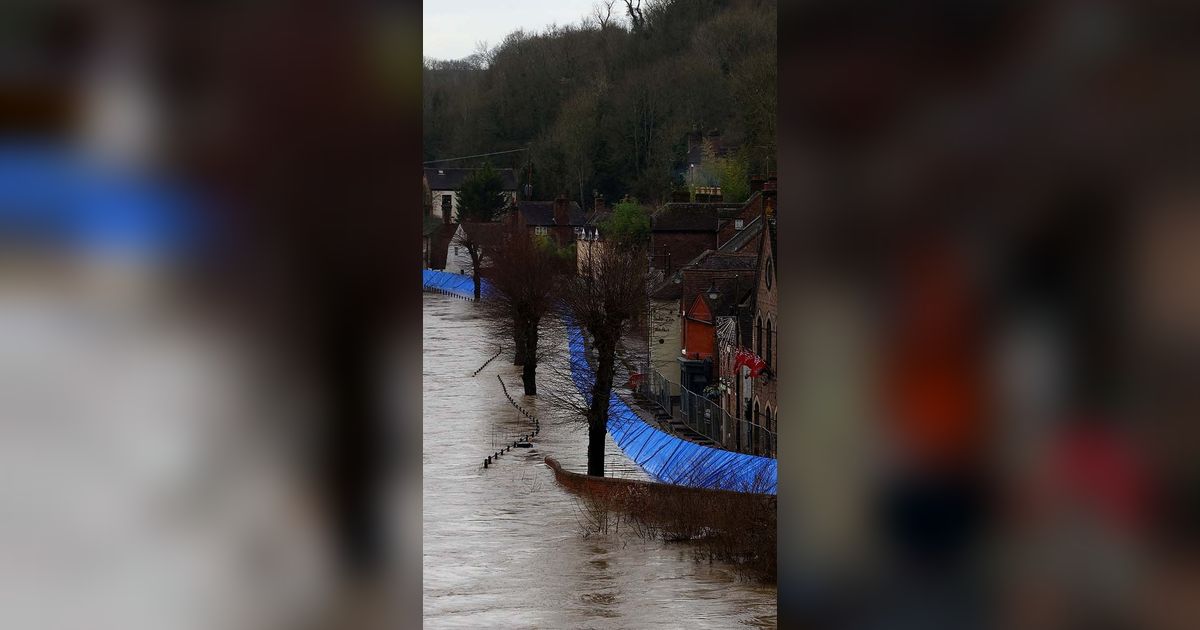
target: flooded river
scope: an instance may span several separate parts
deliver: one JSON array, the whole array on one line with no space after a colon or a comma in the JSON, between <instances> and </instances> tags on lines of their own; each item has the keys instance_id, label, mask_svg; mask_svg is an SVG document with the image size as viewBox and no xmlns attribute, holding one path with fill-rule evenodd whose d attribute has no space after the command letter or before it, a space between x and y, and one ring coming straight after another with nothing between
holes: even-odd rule
<instances>
[{"instance_id":1,"label":"flooded river","mask_svg":"<svg viewBox=\"0 0 1200 630\"><path fill-rule=\"evenodd\" d=\"M513 449L487 470L481 462L496 449L491 445L531 425L506 402L497 374L521 404L536 411L538 401L521 396L519 372L504 353L473 378L472 374L499 348L476 319L473 303L440 295L424 294L423 604L426 628L704 628L775 627L777 590L742 579L725 566L694 561L689 546L637 538L631 534L587 534L587 520L575 498L557 485L542 458L554 455L568 470L585 471L586 429L579 423L545 421L532 449ZM647 478L609 439L606 468L621 476Z\"/></svg>"}]
</instances>

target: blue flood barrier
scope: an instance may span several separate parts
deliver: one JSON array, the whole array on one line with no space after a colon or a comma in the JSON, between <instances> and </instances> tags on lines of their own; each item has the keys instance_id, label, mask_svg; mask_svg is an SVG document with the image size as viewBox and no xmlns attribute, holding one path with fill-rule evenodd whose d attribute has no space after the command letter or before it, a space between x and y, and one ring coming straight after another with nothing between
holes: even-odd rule
<instances>
[{"instance_id":1,"label":"blue flood barrier","mask_svg":"<svg viewBox=\"0 0 1200 630\"><path fill-rule=\"evenodd\" d=\"M657 480L678 485L772 494L777 493L777 459L734 452L693 443L665 432L647 423L613 393L610 399L607 429L623 452ZM587 360L583 333L572 321L567 321L569 351L572 379L579 392L589 403L595 375ZM473 283L470 276L434 270L423 270L423 288L469 298L473 297ZM486 296L488 289L485 281L481 286L481 293Z\"/></svg>"},{"instance_id":2,"label":"blue flood barrier","mask_svg":"<svg viewBox=\"0 0 1200 630\"><path fill-rule=\"evenodd\" d=\"M451 273L437 270L423 269L423 289L446 293L473 300L474 292L473 280L470 275ZM485 280L481 280L481 297L487 294L488 288Z\"/></svg>"},{"instance_id":3,"label":"blue flood barrier","mask_svg":"<svg viewBox=\"0 0 1200 630\"><path fill-rule=\"evenodd\" d=\"M657 480L679 485L771 494L777 493L777 459L734 452L693 443L665 432L647 423L615 394L611 394L609 409L608 430L622 451ZM595 375L587 361L583 332L568 320L568 337L573 382L589 404Z\"/></svg>"}]
</instances>

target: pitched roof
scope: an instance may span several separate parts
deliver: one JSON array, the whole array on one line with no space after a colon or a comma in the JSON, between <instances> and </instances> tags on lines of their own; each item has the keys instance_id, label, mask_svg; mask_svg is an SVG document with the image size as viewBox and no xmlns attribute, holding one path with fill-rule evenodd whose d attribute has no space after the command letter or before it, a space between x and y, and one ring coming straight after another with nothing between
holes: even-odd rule
<instances>
[{"instance_id":1,"label":"pitched roof","mask_svg":"<svg viewBox=\"0 0 1200 630\"><path fill-rule=\"evenodd\" d=\"M525 223L532 226L556 226L554 219L554 201L519 201L516 206ZM584 226L587 221L587 217L577 202L571 201L568 207L568 220L570 226Z\"/></svg>"},{"instance_id":2,"label":"pitched roof","mask_svg":"<svg viewBox=\"0 0 1200 630\"><path fill-rule=\"evenodd\" d=\"M757 253L740 253L713 251L694 265L693 269L704 270L729 271L756 271L758 266L757 259Z\"/></svg>"},{"instance_id":3,"label":"pitched roof","mask_svg":"<svg viewBox=\"0 0 1200 630\"><path fill-rule=\"evenodd\" d=\"M714 318L727 315L733 312L733 307L742 302L754 290L747 278L713 278L711 286L715 287L717 295L715 300L708 296L708 285L696 294L692 301L693 305L697 300L703 301Z\"/></svg>"},{"instance_id":4,"label":"pitched roof","mask_svg":"<svg viewBox=\"0 0 1200 630\"><path fill-rule=\"evenodd\" d=\"M505 224L497 222L464 222L460 224L467 237L483 246L493 246L497 244L502 240L505 230Z\"/></svg>"},{"instance_id":5,"label":"pitched roof","mask_svg":"<svg viewBox=\"0 0 1200 630\"><path fill-rule=\"evenodd\" d=\"M444 223L442 219L427 215L423 217L422 236L430 236L439 231Z\"/></svg>"},{"instance_id":6,"label":"pitched roof","mask_svg":"<svg viewBox=\"0 0 1200 630\"><path fill-rule=\"evenodd\" d=\"M482 169L474 168L424 168L424 176L431 190L460 190L463 182L472 174ZM517 180L513 169L507 168L495 169L500 176L502 183L502 189L506 191L517 191Z\"/></svg>"},{"instance_id":7,"label":"pitched roof","mask_svg":"<svg viewBox=\"0 0 1200 630\"><path fill-rule=\"evenodd\" d=\"M650 298L664 300L681 299L684 287L683 272L688 271L725 272L736 274L744 280L741 284L748 286L753 285L753 278L757 271L757 252L725 252L713 250L705 250L673 274L665 277L650 289ZM732 278L728 278L729 282L733 282ZM725 280L717 280L718 284Z\"/></svg>"},{"instance_id":8,"label":"pitched roof","mask_svg":"<svg viewBox=\"0 0 1200 630\"><path fill-rule=\"evenodd\" d=\"M606 208L599 210L594 210L587 219L586 224L589 225L597 225L610 217L614 212L610 209Z\"/></svg>"},{"instance_id":9,"label":"pitched roof","mask_svg":"<svg viewBox=\"0 0 1200 630\"><path fill-rule=\"evenodd\" d=\"M718 227L718 220L723 217L723 213L739 210L744 204L737 204L720 202L708 203L692 203L667 203L651 215L652 229L656 231L716 231Z\"/></svg>"},{"instance_id":10,"label":"pitched roof","mask_svg":"<svg viewBox=\"0 0 1200 630\"><path fill-rule=\"evenodd\" d=\"M763 227L763 221L761 216L755 218L743 226L741 230L737 232L724 243L719 246L718 251L723 252L740 252L753 244L757 244L759 235Z\"/></svg>"}]
</instances>

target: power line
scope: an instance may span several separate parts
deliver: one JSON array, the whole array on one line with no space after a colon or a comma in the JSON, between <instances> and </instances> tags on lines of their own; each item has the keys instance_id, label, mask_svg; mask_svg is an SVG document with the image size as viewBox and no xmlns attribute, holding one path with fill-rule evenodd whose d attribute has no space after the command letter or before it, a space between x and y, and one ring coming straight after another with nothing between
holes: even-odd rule
<instances>
[{"instance_id":1,"label":"power line","mask_svg":"<svg viewBox=\"0 0 1200 630\"><path fill-rule=\"evenodd\" d=\"M462 160L480 157L526 151L527 147L518 149L494 152L468 156L435 160L423 162L423 165L432 164L442 162Z\"/></svg>"}]
</instances>

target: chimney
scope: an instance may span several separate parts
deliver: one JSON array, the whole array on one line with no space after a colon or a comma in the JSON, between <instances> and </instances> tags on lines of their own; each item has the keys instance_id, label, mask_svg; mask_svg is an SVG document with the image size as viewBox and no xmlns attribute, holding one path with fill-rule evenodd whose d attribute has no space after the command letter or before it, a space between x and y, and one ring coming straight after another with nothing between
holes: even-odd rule
<instances>
[{"instance_id":1,"label":"chimney","mask_svg":"<svg viewBox=\"0 0 1200 630\"><path fill-rule=\"evenodd\" d=\"M510 230L515 231L520 227L520 213L518 205L513 204L509 206L507 218Z\"/></svg>"},{"instance_id":2,"label":"chimney","mask_svg":"<svg viewBox=\"0 0 1200 630\"><path fill-rule=\"evenodd\" d=\"M764 186L764 178L760 175L753 175L750 179L750 193L752 194L762 191Z\"/></svg>"},{"instance_id":3,"label":"chimney","mask_svg":"<svg viewBox=\"0 0 1200 630\"><path fill-rule=\"evenodd\" d=\"M569 226L568 206L569 202L565 195L561 194L554 200L554 224L557 226Z\"/></svg>"},{"instance_id":4,"label":"chimney","mask_svg":"<svg viewBox=\"0 0 1200 630\"><path fill-rule=\"evenodd\" d=\"M605 209L604 200L603 195L602 195L595 191L594 196L594 212L599 212Z\"/></svg>"},{"instance_id":5,"label":"chimney","mask_svg":"<svg viewBox=\"0 0 1200 630\"><path fill-rule=\"evenodd\" d=\"M776 187L777 183L775 176L771 176L764 181L762 190L763 202L763 211L766 216L770 218L774 216L776 207L777 193Z\"/></svg>"}]
</instances>

